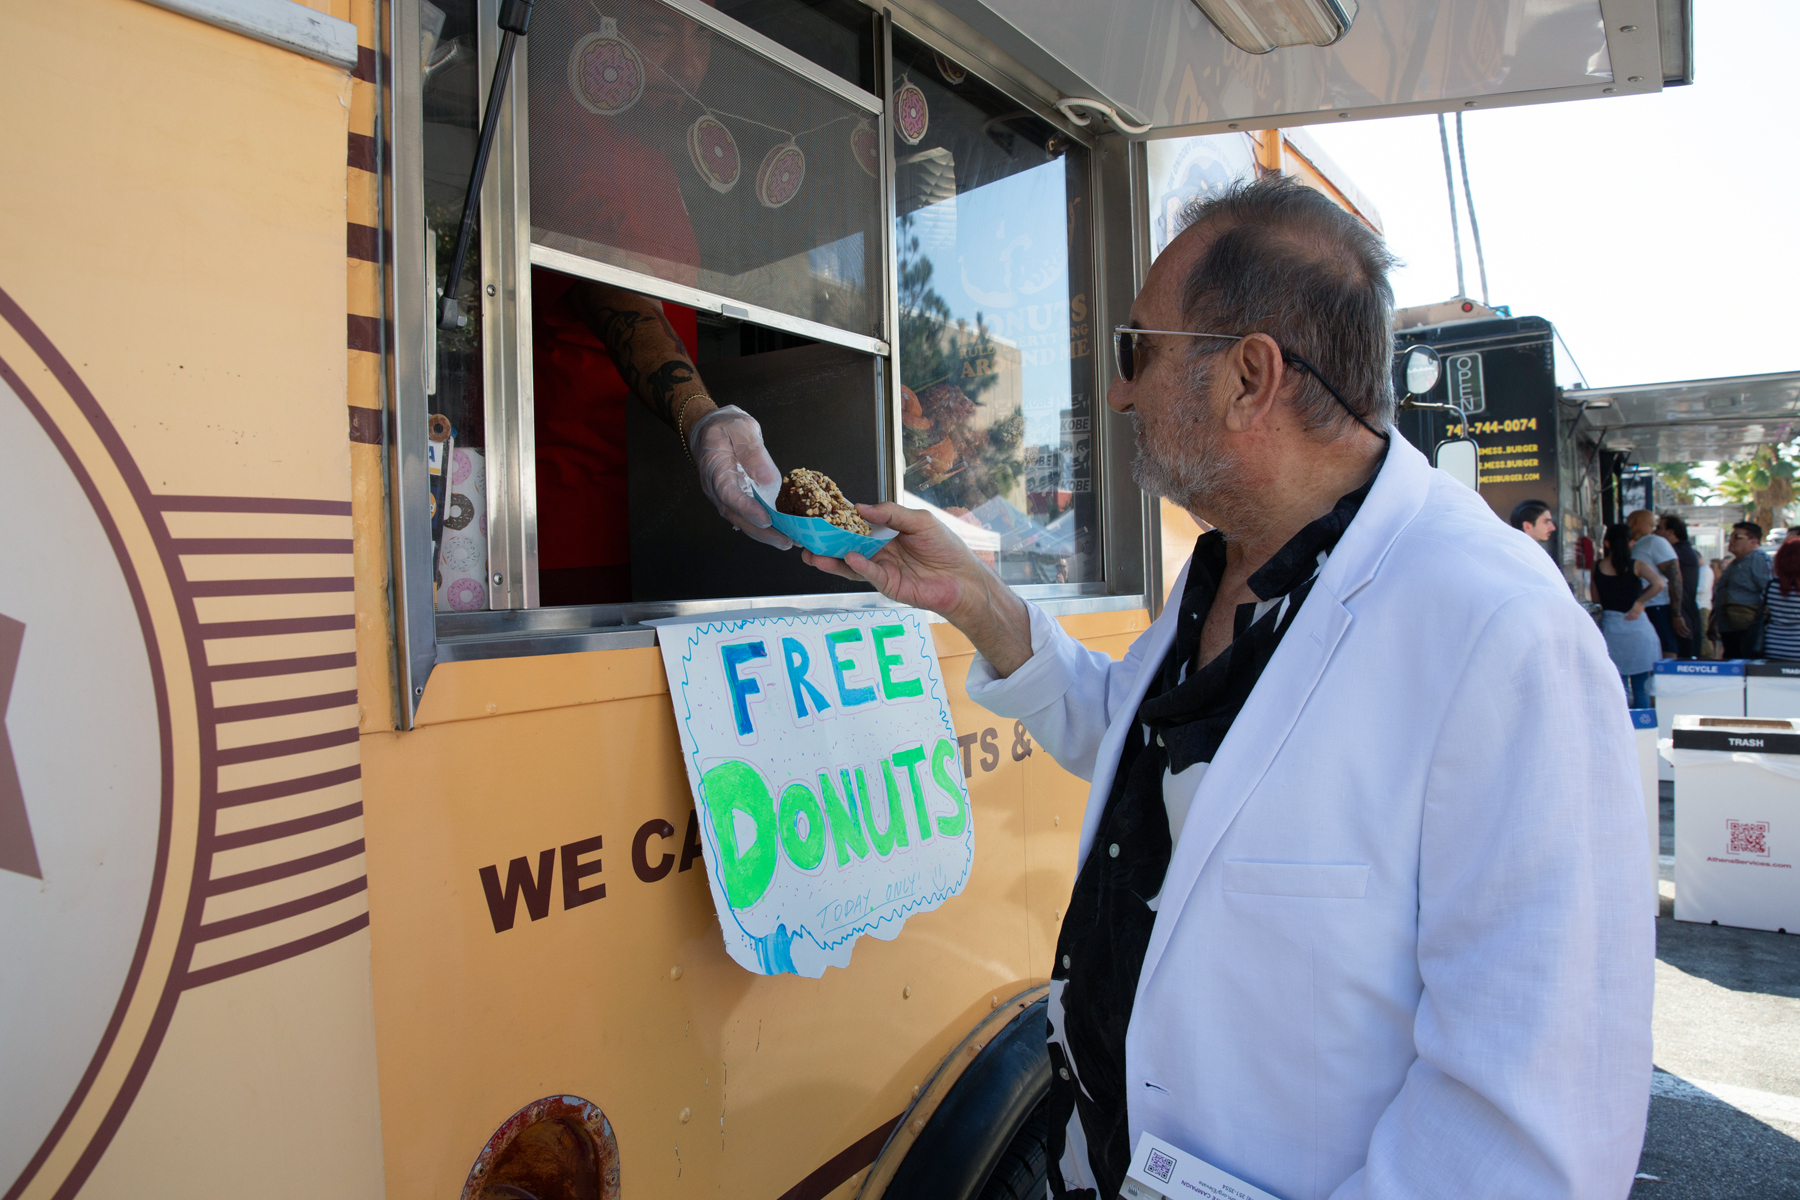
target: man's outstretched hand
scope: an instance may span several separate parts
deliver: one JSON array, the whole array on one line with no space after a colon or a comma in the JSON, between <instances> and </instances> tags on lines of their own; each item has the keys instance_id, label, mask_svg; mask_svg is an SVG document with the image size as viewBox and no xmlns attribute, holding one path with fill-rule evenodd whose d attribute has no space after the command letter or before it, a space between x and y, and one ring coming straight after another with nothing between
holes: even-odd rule
<instances>
[{"instance_id":1,"label":"man's outstretched hand","mask_svg":"<svg viewBox=\"0 0 1800 1200\"><path fill-rule=\"evenodd\" d=\"M850 580L869 583L892 601L936 612L969 637L1001 678L1009 675L1032 656L1029 612L1023 602L990 570L977 560L964 542L929 512L888 503L856 506L869 522L898 532L872 559L853 552L841 560L803 551L802 559L815 568Z\"/></svg>"}]
</instances>

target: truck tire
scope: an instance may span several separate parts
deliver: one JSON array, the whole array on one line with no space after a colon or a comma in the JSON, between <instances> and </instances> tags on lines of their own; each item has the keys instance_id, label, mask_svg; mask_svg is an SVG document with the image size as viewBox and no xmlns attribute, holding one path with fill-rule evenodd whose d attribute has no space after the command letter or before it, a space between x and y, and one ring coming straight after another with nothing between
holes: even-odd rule
<instances>
[{"instance_id":1,"label":"truck tire","mask_svg":"<svg viewBox=\"0 0 1800 1200\"><path fill-rule=\"evenodd\" d=\"M1041 1114L1051 1078L1046 1025L1047 1002L1039 999L997 1033L945 1096L906 1155L883 1194L884 1200L981 1200L992 1177L1011 1162L1016 1149L1028 1165L1033 1136L1020 1137L1036 1117L1045 1131L1035 1136L1040 1160L1047 1135L1046 1119ZM1025 1185L1018 1172L1010 1172L1006 1179ZM1036 1195L1044 1195L1042 1183Z\"/></svg>"},{"instance_id":2,"label":"truck tire","mask_svg":"<svg viewBox=\"0 0 1800 1200\"><path fill-rule=\"evenodd\" d=\"M1048 1154L1049 1130L1048 1100L1038 1103L1012 1141L981 1192L979 1200L1043 1200L1047 1196L1049 1159Z\"/></svg>"}]
</instances>

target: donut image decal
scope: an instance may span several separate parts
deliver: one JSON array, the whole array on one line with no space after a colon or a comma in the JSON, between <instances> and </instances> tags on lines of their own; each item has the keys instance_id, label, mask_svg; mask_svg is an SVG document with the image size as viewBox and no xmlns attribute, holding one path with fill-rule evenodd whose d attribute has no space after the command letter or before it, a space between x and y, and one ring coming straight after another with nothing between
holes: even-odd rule
<instances>
[{"instance_id":1,"label":"donut image decal","mask_svg":"<svg viewBox=\"0 0 1800 1200\"><path fill-rule=\"evenodd\" d=\"M454 530L463 530L474 520L476 515L474 506L468 497L460 493L452 493L448 501L444 524Z\"/></svg>"},{"instance_id":2,"label":"donut image decal","mask_svg":"<svg viewBox=\"0 0 1800 1200\"><path fill-rule=\"evenodd\" d=\"M449 608L456 611L474 611L486 608L486 599L485 590L480 580L465 576L455 580L447 587Z\"/></svg>"},{"instance_id":3,"label":"donut image decal","mask_svg":"<svg viewBox=\"0 0 1800 1200\"><path fill-rule=\"evenodd\" d=\"M734 187L741 174L741 160L739 150L729 130L715 117L706 112L689 127L687 141L691 159L697 172L716 193L727 193Z\"/></svg>"},{"instance_id":4,"label":"donut image decal","mask_svg":"<svg viewBox=\"0 0 1800 1200\"><path fill-rule=\"evenodd\" d=\"M645 76L642 61L634 47L616 34L614 22L609 18L603 22L602 32L589 34L578 41L571 52L569 63L569 84L578 102L595 114L609 117L616 116L632 108L644 93Z\"/></svg>"},{"instance_id":5,"label":"donut image decal","mask_svg":"<svg viewBox=\"0 0 1800 1200\"><path fill-rule=\"evenodd\" d=\"M895 127L900 136L910 145L916 145L924 136L929 126L929 113L925 94L914 84L907 80L895 93L893 103Z\"/></svg>"},{"instance_id":6,"label":"donut image decal","mask_svg":"<svg viewBox=\"0 0 1800 1200\"><path fill-rule=\"evenodd\" d=\"M791 201L801 188L806 172L805 156L798 146L790 140L771 149L765 157L758 172L756 184L758 200L764 207L779 208Z\"/></svg>"},{"instance_id":7,"label":"donut image decal","mask_svg":"<svg viewBox=\"0 0 1800 1200\"><path fill-rule=\"evenodd\" d=\"M933 57L937 71L947 84L955 86L963 82L967 76L966 71L940 53L934 52Z\"/></svg>"},{"instance_id":8,"label":"donut image decal","mask_svg":"<svg viewBox=\"0 0 1800 1200\"><path fill-rule=\"evenodd\" d=\"M879 162L879 143L877 131L864 119L858 122L851 135L850 142L852 154L859 166L871 177L877 177Z\"/></svg>"}]
</instances>

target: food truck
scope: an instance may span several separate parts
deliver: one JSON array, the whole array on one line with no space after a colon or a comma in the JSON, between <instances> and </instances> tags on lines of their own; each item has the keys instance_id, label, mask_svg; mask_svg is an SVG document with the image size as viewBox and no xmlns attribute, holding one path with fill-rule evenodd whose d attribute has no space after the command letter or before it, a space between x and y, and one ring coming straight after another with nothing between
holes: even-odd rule
<instances>
[{"instance_id":1,"label":"food truck","mask_svg":"<svg viewBox=\"0 0 1800 1200\"><path fill-rule=\"evenodd\" d=\"M755 414L778 464L826 471L856 500L898 499L939 512L1007 580L1093 649L1118 657L1154 616L1191 534L1131 485L1131 426L1105 409L1112 338L1181 200L1246 173L1297 173L1378 224L1299 127L1337 120L1654 92L1687 73L1686 5L1668 0L1125 1L1104 6L999 0L74 0L5 10L8 179L0 186L0 380L13 565L0 584L0 1177L5 1197L642 1197L1012 1196L1043 1188L1043 994L1073 870L1086 786L964 695L967 640L732 531L700 494L680 436L599 367L586 302L601 294L679 339L710 396ZM778 955L745 967L723 930L744 877L717 865L737 817L697 799L672 640L759 619L926 631L837 658L836 690L903 702L929 673L943 734L887 761L888 850L907 827L969 851L953 889L809 974ZM784 863L823 862L822 824L782 826Z\"/></svg>"}]
</instances>

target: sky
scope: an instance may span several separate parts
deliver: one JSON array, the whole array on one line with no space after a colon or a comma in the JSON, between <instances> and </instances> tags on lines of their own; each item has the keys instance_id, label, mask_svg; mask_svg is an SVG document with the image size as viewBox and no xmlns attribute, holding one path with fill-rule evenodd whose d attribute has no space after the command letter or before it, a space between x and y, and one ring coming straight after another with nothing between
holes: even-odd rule
<instances>
[{"instance_id":1,"label":"sky","mask_svg":"<svg viewBox=\"0 0 1800 1200\"><path fill-rule=\"evenodd\" d=\"M1800 112L1791 81L1800 38L1800 4L1792 0L1695 0L1695 83L1656 94L1469 112L1463 119L1468 165L1493 303L1553 321L1591 387L1800 370ZM1438 119L1427 116L1306 127L1380 211L1390 247L1406 264L1394 276L1397 302L1403 307L1448 299L1457 288ZM1481 299L1481 288L1458 176L1457 188L1468 295ZM1580 379L1559 347L1559 382ZM1455 156L1455 118L1446 119Z\"/></svg>"}]
</instances>

